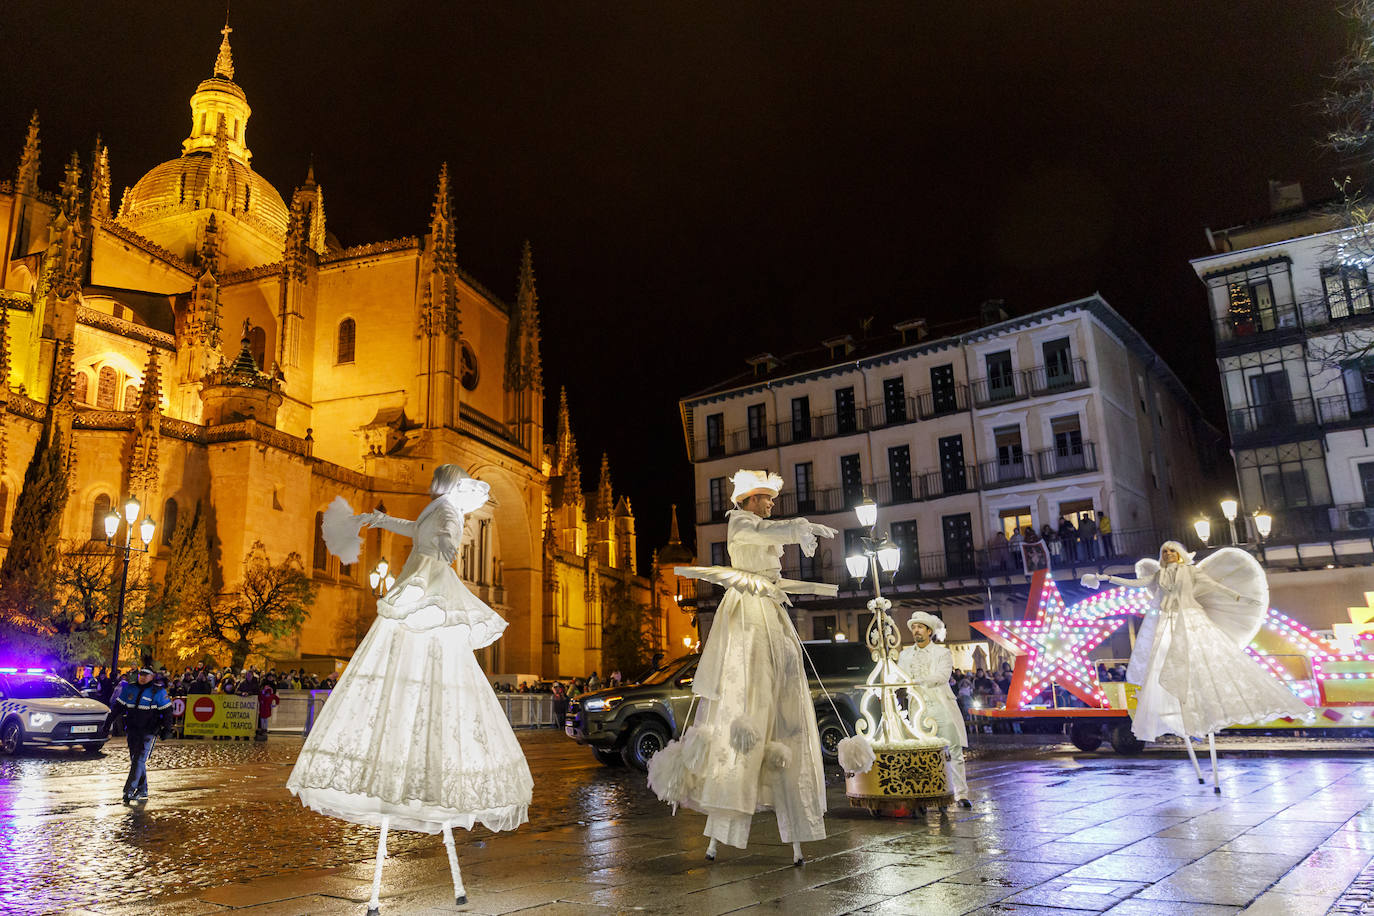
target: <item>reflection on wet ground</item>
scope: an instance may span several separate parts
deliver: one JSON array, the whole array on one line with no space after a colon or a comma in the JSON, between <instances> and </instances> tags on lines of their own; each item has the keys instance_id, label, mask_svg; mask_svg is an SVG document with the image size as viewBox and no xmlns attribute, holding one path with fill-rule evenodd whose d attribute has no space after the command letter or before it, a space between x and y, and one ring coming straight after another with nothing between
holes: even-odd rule
<instances>
[{"instance_id":1,"label":"reflection on wet ground","mask_svg":"<svg viewBox=\"0 0 1374 916\"><path fill-rule=\"evenodd\" d=\"M1222 765L1224 795L1196 783L1180 750L1129 757L1077 753L1057 739L1015 736L995 740L978 736L970 770L975 809L908 821L875 820L848 808L839 771L829 770L829 839L810 845L807 867L794 870L769 815L757 817L749 851L732 851L704 869L700 815L669 816L636 770L605 767L556 731L520 733L536 784L529 825L496 840L478 827L459 846L476 912L501 913L524 908L610 912L663 905L683 914L721 913L774 899L784 912L843 912L881 904L884 912L1015 912L1021 906L1169 913L1203 903L1233 912L1256 898L1283 911L1332 904L1369 863L1374 846L1374 759L1326 741L1299 743L1250 738L1228 742ZM42 750L0 760L0 911L6 914L212 912L253 901L281 901L271 913L361 913L377 832L307 812L283 786L302 742L275 736L266 743L181 741L159 745L151 761L149 802L131 807L119 803L128 755L117 741L104 756ZM397 831L389 838L388 914L426 911L443 903L448 873L439 838ZM1265 757L1276 744L1289 753Z\"/></svg>"}]
</instances>

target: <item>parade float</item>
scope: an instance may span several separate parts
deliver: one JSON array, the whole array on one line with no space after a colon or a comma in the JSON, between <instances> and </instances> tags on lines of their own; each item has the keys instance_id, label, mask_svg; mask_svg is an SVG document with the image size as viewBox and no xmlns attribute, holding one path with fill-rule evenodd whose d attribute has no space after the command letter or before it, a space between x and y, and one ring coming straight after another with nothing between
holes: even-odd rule
<instances>
[{"instance_id":1,"label":"parade float","mask_svg":"<svg viewBox=\"0 0 1374 916\"><path fill-rule=\"evenodd\" d=\"M1015 657L1012 682L1003 707L970 710L974 725L1000 723L1025 727L1027 722L1066 726L1075 745L1086 751L1096 750L1106 738L1119 753L1136 753L1144 746L1130 731L1130 715L1134 705L1134 686L1118 681L1101 682L1091 653L1132 617L1143 617L1150 605L1145 589L1122 587L1105 590L1068 606L1047 569L1034 571L1025 616L1020 620L972 622L973 626ZM1284 719L1238 727L1254 731L1374 728L1374 594L1365 593L1365 606L1349 608L1350 623L1337 623L1331 641L1273 607L1246 651L1312 708L1305 720ZM1061 690L1077 700L1066 702Z\"/></svg>"}]
</instances>

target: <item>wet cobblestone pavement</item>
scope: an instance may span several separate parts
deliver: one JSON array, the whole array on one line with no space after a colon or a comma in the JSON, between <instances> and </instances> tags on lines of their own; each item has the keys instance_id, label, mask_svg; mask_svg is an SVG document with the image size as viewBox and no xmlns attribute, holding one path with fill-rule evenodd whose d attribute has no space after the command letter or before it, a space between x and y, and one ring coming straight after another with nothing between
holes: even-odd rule
<instances>
[{"instance_id":1,"label":"wet cobblestone pavement","mask_svg":"<svg viewBox=\"0 0 1374 916\"><path fill-rule=\"evenodd\" d=\"M1016 913L1225 914L1361 913L1374 853L1374 761L1363 742L1246 738L1222 742L1222 796L1196 783L1181 751L1165 749L1137 757L1080 753L1054 739L1025 736L984 737L969 767L975 808L909 820L878 820L848 807L839 771L830 771L829 838L806 846L808 864L793 869L770 814L757 817L748 851L723 848L716 864L703 862L702 817L686 812L672 818L633 770L605 767L555 731L520 734L537 783L528 826L495 839L481 828L460 837L459 850L471 903L454 907L443 848L437 837L392 832L383 893L383 914L471 912L710 914L732 912ZM364 914L377 832L306 812L283 787L301 741L275 736L268 743L168 741L153 753L149 803L130 807L118 803L128 757L116 741L105 756L46 750L0 760L0 914L40 914Z\"/></svg>"}]
</instances>

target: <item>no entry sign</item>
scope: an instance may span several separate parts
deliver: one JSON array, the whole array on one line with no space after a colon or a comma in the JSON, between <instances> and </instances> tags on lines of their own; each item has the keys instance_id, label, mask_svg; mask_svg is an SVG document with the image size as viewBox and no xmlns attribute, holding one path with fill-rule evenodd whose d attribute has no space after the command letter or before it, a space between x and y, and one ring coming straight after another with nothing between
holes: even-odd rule
<instances>
[{"instance_id":1,"label":"no entry sign","mask_svg":"<svg viewBox=\"0 0 1374 916\"><path fill-rule=\"evenodd\" d=\"M206 696L202 695L189 698L188 714L185 719L183 734L187 736L219 736L252 737L256 731L258 707L258 698L223 695Z\"/></svg>"}]
</instances>

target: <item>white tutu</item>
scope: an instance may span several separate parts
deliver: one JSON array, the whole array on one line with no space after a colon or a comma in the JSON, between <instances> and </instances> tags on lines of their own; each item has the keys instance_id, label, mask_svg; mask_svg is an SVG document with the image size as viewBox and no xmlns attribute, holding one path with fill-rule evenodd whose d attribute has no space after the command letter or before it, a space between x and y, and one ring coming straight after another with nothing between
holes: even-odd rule
<instances>
[{"instance_id":1,"label":"white tutu","mask_svg":"<svg viewBox=\"0 0 1374 916\"><path fill-rule=\"evenodd\" d=\"M451 569L433 556L412 553L391 591L378 602L378 617L325 705L286 784L310 809L359 824L378 825L386 815L392 827L438 834L446 824L469 829L477 822L494 831L511 830L526 821L533 783L523 752L495 695L472 652L501 636L507 622L473 595Z\"/></svg>"}]
</instances>

